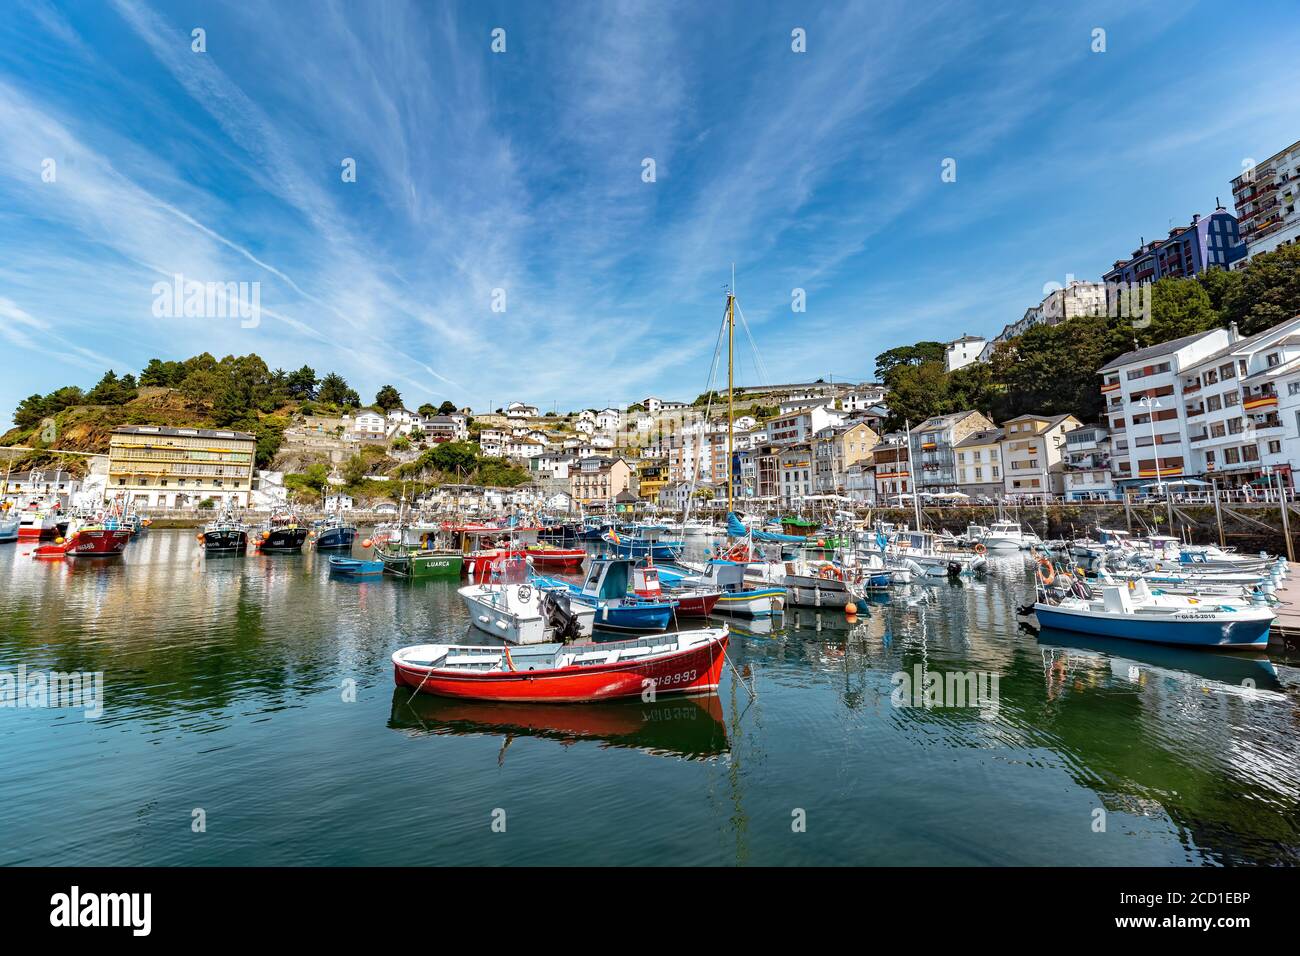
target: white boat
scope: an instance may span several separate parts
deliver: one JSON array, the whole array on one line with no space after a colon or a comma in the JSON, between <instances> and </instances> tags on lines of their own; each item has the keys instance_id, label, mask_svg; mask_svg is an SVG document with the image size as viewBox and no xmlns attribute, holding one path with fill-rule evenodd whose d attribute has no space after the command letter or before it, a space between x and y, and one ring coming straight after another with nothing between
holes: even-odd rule
<instances>
[{"instance_id":1,"label":"white boat","mask_svg":"<svg viewBox=\"0 0 1300 956\"><path fill-rule=\"evenodd\" d=\"M569 637L588 637L592 635L596 608L569 601L566 596L526 584L479 583L460 588L458 592L465 604L474 628L513 644L528 645L552 642Z\"/></svg>"},{"instance_id":2,"label":"white boat","mask_svg":"<svg viewBox=\"0 0 1300 956\"><path fill-rule=\"evenodd\" d=\"M7 542L17 540L20 522L20 518L17 514L7 517L0 515L0 542Z\"/></svg>"},{"instance_id":3,"label":"white boat","mask_svg":"<svg viewBox=\"0 0 1300 956\"><path fill-rule=\"evenodd\" d=\"M994 523L989 527L980 541L986 549L1002 551L1027 549L1041 544L1041 539L1031 531L1025 531L1018 522L1000 521Z\"/></svg>"},{"instance_id":4,"label":"white boat","mask_svg":"<svg viewBox=\"0 0 1300 956\"><path fill-rule=\"evenodd\" d=\"M1041 626L1105 637L1114 637L1182 646L1225 649L1240 648L1266 648L1275 613L1267 607L1224 603L1212 598L1204 600L1182 595L1154 594L1141 579L1125 583L1103 584L1098 590L1084 588L1084 595L1053 596L1050 589L1040 586L1033 610Z\"/></svg>"},{"instance_id":5,"label":"white boat","mask_svg":"<svg viewBox=\"0 0 1300 956\"><path fill-rule=\"evenodd\" d=\"M917 566L925 577L936 577L968 576L982 573L988 564L983 555L940 548L934 534L929 532L904 531L896 534L888 549L886 556L887 563L907 565L907 561Z\"/></svg>"},{"instance_id":6,"label":"white boat","mask_svg":"<svg viewBox=\"0 0 1300 956\"><path fill-rule=\"evenodd\" d=\"M750 617L765 617L782 611L786 595L785 588L751 584L745 581L745 565L731 561L710 560L699 573L690 568L675 564L656 563L660 578L669 585L722 591L714 608L715 612L734 614Z\"/></svg>"}]
</instances>

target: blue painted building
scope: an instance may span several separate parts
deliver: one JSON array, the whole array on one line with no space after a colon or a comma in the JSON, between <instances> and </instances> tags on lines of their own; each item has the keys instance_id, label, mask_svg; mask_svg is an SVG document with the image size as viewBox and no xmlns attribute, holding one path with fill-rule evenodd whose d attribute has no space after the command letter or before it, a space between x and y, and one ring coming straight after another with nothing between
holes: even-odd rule
<instances>
[{"instance_id":1,"label":"blue painted building","mask_svg":"<svg viewBox=\"0 0 1300 956\"><path fill-rule=\"evenodd\" d=\"M1220 205L1209 217L1195 215L1189 225L1172 229L1166 238L1142 244L1128 260L1116 261L1112 269L1102 277L1107 284L1145 284L1167 277L1192 277L1214 267L1227 269L1246 255L1246 245L1241 239L1236 218Z\"/></svg>"}]
</instances>

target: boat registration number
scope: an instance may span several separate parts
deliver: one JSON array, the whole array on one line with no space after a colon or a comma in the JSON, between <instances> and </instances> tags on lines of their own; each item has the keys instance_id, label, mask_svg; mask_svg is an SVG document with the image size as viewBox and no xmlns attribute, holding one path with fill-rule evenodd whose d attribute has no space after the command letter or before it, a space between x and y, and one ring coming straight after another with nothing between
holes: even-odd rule
<instances>
[{"instance_id":1,"label":"boat registration number","mask_svg":"<svg viewBox=\"0 0 1300 956\"><path fill-rule=\"evenodd\" d=\"M697 679L698 673L695 669L690 671L682 672L668 676L655 678L655 683L660 686L687 683Z\"/></svg>"}]
</instances>

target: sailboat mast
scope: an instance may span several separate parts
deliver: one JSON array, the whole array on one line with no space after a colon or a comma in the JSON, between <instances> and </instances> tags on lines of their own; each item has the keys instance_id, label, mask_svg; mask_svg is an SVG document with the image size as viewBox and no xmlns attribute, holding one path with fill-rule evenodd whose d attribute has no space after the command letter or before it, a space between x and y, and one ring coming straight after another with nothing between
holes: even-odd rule
<instances>
[{"instance_id":1,"label":"sailboat mast","mask_svg":"<svg viewBox=\"0 0 1300 956\"><path fill-rule=\"evenodd\" d=\"M734 346L734 267L732 285L728 292L727 310L728 332L728 421L727 444L727 493L728 515L734 510L733 501L733 457L734 391L734 364L733 360Z\"/></svg>"}]
</instances>

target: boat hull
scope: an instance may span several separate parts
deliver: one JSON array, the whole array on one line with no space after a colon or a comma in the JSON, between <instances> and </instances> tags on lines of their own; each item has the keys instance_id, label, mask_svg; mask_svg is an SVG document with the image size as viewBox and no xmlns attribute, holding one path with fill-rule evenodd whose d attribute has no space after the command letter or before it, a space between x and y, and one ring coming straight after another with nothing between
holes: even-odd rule
<instances>
[{"instance_id":1,"label":"boat hull","mask_svg":"<svg viewBox=\"0 0 1300 956\"><path fill-rule=\"evenodd\" d=\"M382 575L384 568L383 562L378 560L362 560L339 557L329 557L329 568L331 573L347 577L365 577Z\"/></svg>"},{"instance_id":2,"label":"boat hull","mask_svg":"<svg viewBox=\"0 0 1300 956\"><path fill-rule=\"evenodd\" d=\"M386 572L399 577L420 578L459 578L461 574L463 559L459 553L437 552L382 552L377 549L376 554L382 561Z\"/></svg>"},{"instance_id":3,"label":"boat hull","mask_svg":"<svg viewBox=\"0 0 1300 956\"><path fill-rule=\"evenodd\" d=\"M786 593L783 588L764 588L739 591L726 591L720 595L714 609L718 613L722 613L753 617L763 617L772 615L783 606Z\"/></svg>"},{"instance_id":4,"label":"boat hull","mask_svg":"<svg viewBox=\"0 0 1300 956\"><path fill-rule=\"evenodd\" d=\"M357 534L357 529L353 527L331 527L320 532L316 541L316 550L351 550Z\"/></svg>"},{"instance_id":5,"label":"boat hull","mask_svg":"<svg viewBox=\"0 0 1300 956\"><path fill-rule=\"evenodd\" d=\"M540 570L574 570L580 567L587 554L583 549L543 549L531 549L526 552L534 567Z\"/></svg>"},{"instance_id":6,"label":"boat hull","mask_svg":"<svg viewBox=\"0 0 1300 956\"><path fill-rule=\"evenodd\" d=\"M663 596L678 603L675 612L677 617L691 617L706 618L713 611L721 596L721 592L705 592L697 594L677 594L670 592L665 592Z\"/></svg>"},{"instance_id":7,"label":"boat hull","mask_svg":"<svg viewBox=\"0 0 1300 956\"><path fill-rule=\"evenodd\" d=\"M594 626L600 630L623 631L664 631L668 626L672 616L673 608L670 603L644 605L637 604L607 605L595 608Z\"/></svg>"},{"instance_id":8,"label":"boat hull","mask_svg":"<svg viewBox=\"0 0 1300 956\"><path fill-rule=\"evenodd\" d=\"M1035 605L1035 614L1041 626L1062 631L1185 647L1234 648L1267 648L1272 617L1252 616L1235 619L1228 613L1207 613L1195 616L1149 619L1145 616L1074 611L1040 603Z\"/></svg>"},{"instance_id":9,"label":"boat hull","mask_svg":"<svg viewBox=\"0 0 1300 956\"><path fill-rule=\"evenodd\" d=\"M794 606L819 608L824 607L842 608L852 601L852 597L844 581L805 575L793 575L787 574L784 581L786 589L786 603Z\"/></svg>"},{"instance_id":10,"label":"boat hull","mask_svg":"<svg viewBox=\"0 0 1300 956\"><path fill-rule=\"evenodd\" d=\"M203 541L205 553L210 554L235 553L247 550L248 537L247 532L237 529L229 528L204 532Z\"/></svg>"},{"instance_id":11,"label":"boat hull","mask_svg":"<svg viewBox=\"0 0 1300 956\"><path fill-rule=\"evenodd\" d=\"M62 546L66 557L88 558L113 557L122 554L131 538L130 529L92 529L79 531Z\"/></svg>"},{"instance_id":12,"label":"boat hull","mask_svg":"<svg viewBox=\"0 0 1300 956\"><path fill-rule=\"evenodd\" d=\"M574 666L545 671L474 673L455 673L394 662L395 683L431 695L466 699L523 702L584 703L643 696L651 681L656 695L712 692L719 687L725 655L727 636L707 644L648 660L621 662L610 665Z\"/></svg>"},{"instance_id":13,"label":"boat hull","mask_svg":"<svg viewBox=\"0 0 1300 956\"><path fill-rule=\"evenodd\" d=\"M271 530L268 536L262 539L258 545L259 550L264 554L277 553L296 553L301 552L309 531L301 526L291 528L280 528Z\"/></svg>"}]
</instances>

